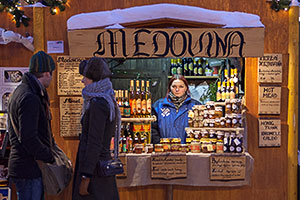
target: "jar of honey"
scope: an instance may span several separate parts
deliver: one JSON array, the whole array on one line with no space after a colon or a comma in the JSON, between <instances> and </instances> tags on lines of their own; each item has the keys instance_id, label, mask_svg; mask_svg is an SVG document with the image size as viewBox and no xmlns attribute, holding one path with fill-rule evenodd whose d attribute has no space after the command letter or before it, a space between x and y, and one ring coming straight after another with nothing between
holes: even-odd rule
<instances>
[{"instance_id":1,"label":"jar of honey","mask_svg":"<svg viewBox=\"0 0 300 200\"><path fill-rule=\"evenodd\" d=\"M221 117L220 120L220 128L225 128L226 126L226 118L225 117Z\"/></svg>"},{"instance_id":2,"label":"jar of honey","mask_svg":"<svg viewBox=\"0 0 300 200\"><path fill-rule=\"evenodd\" d=\"M223 117L223 110L222 106L216 106L215 109L215 116L216 118L220 118Z\"/></svg>"},{"instance_id":3,"label":"jar of honey","mask_svg":"<svg viewBox=\"0 0 300 200\"><path fill-rule=\"evenodd\" d=\"M198 141L192 141L191 144L191 152L194 153L200 153L200 142Z\"/></svg>"},{"instance_id":4,"label":"jar of honey","mask_svg":"<svg viewBox=\"0 0 300 200\"><path fill-rule=\"evenodd\" d=\"M230 114L226 114L225 117L226 122L225 123L225 127L227 128L231 128L232 126L232 116Z\"/></svg>"},{"instance_id":5,"label":"jar of honey","mask_svg":"<svg viewBox=\"0 0 300 200\"><path fill-rule=\"evenodd\" d=\"M189 150L187 144L180 144L179 149L180 152L187 153Z\"/></svg>"},{"instance_id":6,"label":"jar of honey","mask_svg":"<svg viewBox=\"0 0 300 200\"><path fill-rule=\"evenodd\" d=\"M144 152L143 151L144 145L142 144L135 144L134 149L134 151L136 154L140 154Z\"/></svg>"},{"instance_id":7,"label":"jar of honey","mask_svg":"<svg viewBox=\"0 0 300 200\"><path fill-rule=\"evenodd\" d=\"M225 114L231 114L232 112L232 107L230 99L226 99L225 102Z\"/></svg>"},{"instance_id":8,"label":"jar of honey","mask_svg":"<svg viewBox=\"0 0 300 200\"><path fill-rule=\"evenodd\" d=\"M145 148L145 152L148 153L152 153L154 148L153 145L154 144L146 144Z\"/></svg>"},{"instance_id":9,"label":"jar of honey","mask_svg":"<svg viewBox=\"0 0 300 200\"><path fill-rule=\"evenodd\" d=\"M164 152L163 145L161 144L155 144L154 146L155 148L154 149L155 153L163 153Z\"/></svg>"}]
</instances>

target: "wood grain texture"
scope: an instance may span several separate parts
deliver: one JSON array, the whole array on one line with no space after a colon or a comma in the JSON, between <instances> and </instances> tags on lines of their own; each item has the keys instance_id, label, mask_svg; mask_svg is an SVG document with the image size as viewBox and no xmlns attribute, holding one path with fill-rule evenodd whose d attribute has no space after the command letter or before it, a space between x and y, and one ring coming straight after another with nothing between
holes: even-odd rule
<instances>
[{"instance_id":1,"label":"wood grain texture","mask_svg":"<svg viewBox=\"0 0 300 200\"><path fill-rule=\"evenodd\" d=\"M203 7L204 8L216 10L235 11L245 12L255 14L260 16L262 22L265 26L264 53L278 53L283 54L283 76L281 96L281 114L278 116L281 120L282 132L281 147L263 148L258 148L258 128L257 97L258 93L257 72L257 58L246 58L246 99L248 111L248 150L255 160L251 183L249 186L237 187L199 187L173 186L173 200L189 199L210 200L221 200L225 199L236 200L244 199L247 200L282 200L287 199L287 160L288 132L287 119L288 91L287 87L288 79L288 12L275 12L270 8L270 4L265 1L259 0L225 0L221 1L215 0L146 0L142 1L132 0L91 0L87 1L79 0L69 0L69 7L58 15L52 16L46 7L45 14L45 40L64 40L64 56L69 54L67 35L67 19L73 15L81 13L108 10L159 3L172 3ZM51 98L51 107L53 116L52 127L54 136L57 142L74 162L76 155L78 143L78 139L66 139L59 136L59 99L57 95L56 82L56 74L54 73L53 81L48 91ZM0 67L18 67L27 66L32 53L20 44L11 43L7 45L0 45ZM146 200L148 199L163 200L167 199L167 187L164 185L153 185L151 186L141 187L119 188L121 200ZM11 18L5 13L0 13L0 27L15 31L24 35L27 31L32 35L33 29L31 20L29 27L14 28L14 24L10 22ZM67 200L71 199L71 192L72 188L71 184L63 193L56 197L48 196L46 200ZM32 9L26 8L26 14L32 18ZM200 170L202 166L194 166ZM53 58L56 59L56 54L53 54ZM14 194L13 199L17 199Z\"/></svg>"}]
</instances>

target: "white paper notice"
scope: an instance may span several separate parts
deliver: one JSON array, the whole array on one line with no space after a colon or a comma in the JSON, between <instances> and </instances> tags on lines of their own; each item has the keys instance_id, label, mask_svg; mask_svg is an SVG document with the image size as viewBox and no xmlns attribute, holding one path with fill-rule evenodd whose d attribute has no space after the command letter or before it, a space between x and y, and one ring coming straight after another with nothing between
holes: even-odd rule
<instances>
[{"instance_id":1,"label":"white paper notice","mask_svg":"<svg viewBox=\"0 0 300 200\"><path fill-rule=\"evenodd\" d=\"M47 53L64 53L64 42L62 41L47 41Z\"/></svg>"}]
</instances>

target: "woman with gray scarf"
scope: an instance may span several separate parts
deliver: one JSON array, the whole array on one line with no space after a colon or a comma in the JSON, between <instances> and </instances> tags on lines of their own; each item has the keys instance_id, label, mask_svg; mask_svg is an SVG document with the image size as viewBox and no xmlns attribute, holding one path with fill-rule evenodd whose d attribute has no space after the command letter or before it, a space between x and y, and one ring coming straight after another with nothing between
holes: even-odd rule
<instances>
[{"instance_id":1,"label":"woman with gray scarf","mask_svg":"<svg viewBox=\"0 0 300 200\"><path fill-rule=\"evenodd\" d=\"M186 143L186 136L185 127L188 127L188 110L191 110L193 106L201 103L191 98L188 86L188 82L183 76L179 75L174 75L170 80L168 86L168 90L165 98L160 99L155 102L152 107L152 114L156 116L157 120L152 123L151 137L152 143L156 144L160 142L160 138L180 138L182 143Z\"/></svg>"},{"instance_id":2,"label":"woman with gray scarf","mask_svg":"<svg viewBox=\"0 0 300 200\"><path fill-rule=\"evenodd\" d=\"M82 80L85 86L82 91L82 96L84 100L83 106L81 123L82 125L82 131L76 159L75 172L73 184L73 189L72 200L117 200L119 197L115 176L103 177L98 176L96 172L97 162L100 160L111 160L110 148L110 144L112 136L119 133L121 120L120 116L120 112L115 100L114 93L110 79L111 73L107 64L103 58L94 57L86 61L82 61L79 66L79 73L84 76Z\"/></svg>"}]
</instances>

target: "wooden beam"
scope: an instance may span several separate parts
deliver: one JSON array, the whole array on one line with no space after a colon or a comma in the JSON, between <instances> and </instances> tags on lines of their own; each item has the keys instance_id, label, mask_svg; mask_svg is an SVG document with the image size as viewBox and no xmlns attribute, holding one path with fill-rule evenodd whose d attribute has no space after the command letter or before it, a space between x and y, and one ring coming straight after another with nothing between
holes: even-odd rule
<instances>
[{"instance_id":1,"label":"wooden beam","mask_svg":"<svg viewBox=\"0 0 300 200\"><path fill-rule=\"evenodd\" d=\"M34 7L33 10L33 35L34 41L35 53L42 50L44 51L45 49L45 45L44 43L45 39L45 35L44 18L44 8L42 7Z\"/></svg>"},{"instance_id":2,"label":"wooden beam","mask_svg":"<svg viewBox=\"0 0 300 200\"><path fill-rule=\"evenodd\" d=\"M297 2L296 6L291 6L289 13L289 42L288 47L289 59L288 82L289 95L288 104L288 157L288 200L297 200L297 170L298 166L297 161L298 139L298 78L299 56L299 7Z\"/></svg>"}]
</instances>

